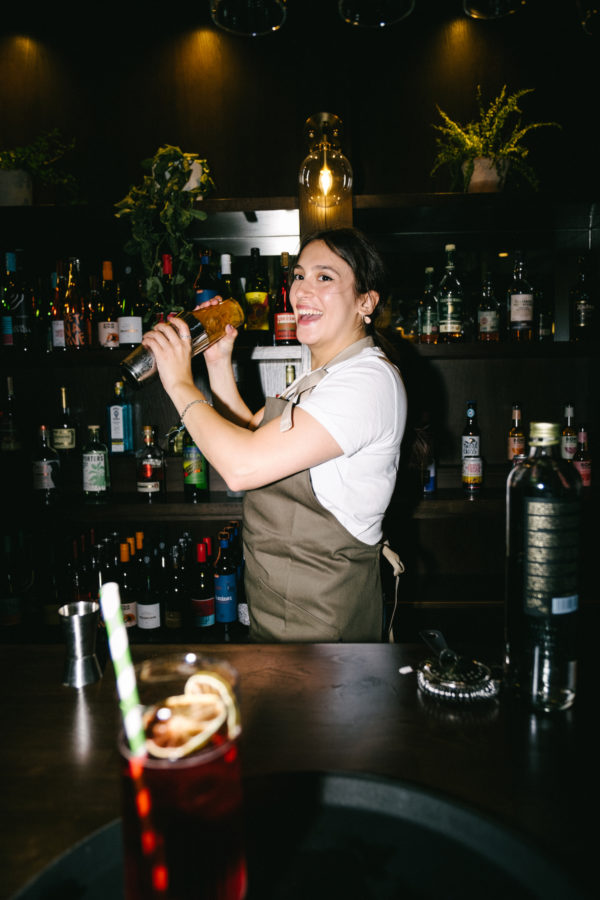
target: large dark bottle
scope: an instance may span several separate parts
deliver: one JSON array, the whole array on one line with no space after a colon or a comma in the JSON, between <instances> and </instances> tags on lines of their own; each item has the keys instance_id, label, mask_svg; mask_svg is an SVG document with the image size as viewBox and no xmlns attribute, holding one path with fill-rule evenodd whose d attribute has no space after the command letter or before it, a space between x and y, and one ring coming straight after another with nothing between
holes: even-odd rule
<instances>
[{"instance_id":1,"label":"large dark bottle","mask_svg":"<svg viewBox=\"0 0 600 900\"><path fill-rule=\"evenodd\" d=\"M165 492L165 458L163 450L155 443L153 426L143 426L143 446L137 455L137 476L136 487L138 495L143 501L150 503L163 501Z\"/></svg>"},{"instance_id":2,"label":"large dark bottle","mask_svg":"<svg viewBox=\"0 0 600 900\"><path fill-rule=\"evenodd\" d=\"M57 419L52 429L52 445L59 453L61 457L66 458L74 456L77 448L77 431L75 422L71 415L67 397L66 387L60 387L60 404Z\"/></svg>"},{"instance_id":3,"label":"large dark bottle","mask_svg":"<svg viewBox=\"0 0 600 900\"><path fill-rule=\"evenodd\" d=\"M446 259L445 272L441 280L436 294L438 303L439 321L439 342L454 342L463 340L464 324L464 292L456 273L455 256L456 248L455 244L445 244Z\"/></svg>"},{"instance_id":4,"label":"large dark bottle","mask_svg":"<svg viewBox=\"0 0 600 900\"><path fill-rule=\"evenodd\" d=\"M21 419L15 393L13 379L12 375L7 375L6 380L7 389L6 392L6 398L0 411L0 454L11 454L16 456L22 448L22 436Z\"/></svg>"},{"instance_id":5,"label":"large dark bottle","mask_svg":"<svg viewBox=\"0 0 600 900\"><path fill-rule=\"evenodd\" d=\"M202 640L215 637L215 598L213 569L209 561L206 542L202 541L196 544L196 565L192 567L191 588L191 609L192 629L197 629L198 639Z\"/></svg>"},{"instance_id":6,"label":"large dark bottle","mask_svg":"<svg viewBox=\"0 0 600 900\"><path fill-rule=\"evenodd\" d=\"M571 341L587 341L598 338L595 332L596 298L589 278L587 261L584 256L579 256L577 262L578 271L576 281L569 293L569 303L570 321L569 336Z\"/></svg>"},{"instance_id":7,"label":"large dark bottle","mask_svg":"<svg viewBox=\"0 0 600 900\"><path fill-rule=\"evenodd\" d=\"M132 454L134 450L133 433L133 406L125 397L125 386L123 381L119 380L114 384L114 397L108 404L106 409L107 429L107 441L109 452L113 454Z\"/></svg>"},{"instance_id":8,"label":"large dark bottle","mask_svg":"<svg viewBox=\"0 0 600 900\"><path fill-rule=\"evenodd\" d=\"M529 458L513 469L507 480L506 509L506 558L505 637L506 641L505 678L510 689L536 709L546 711L565 709L574 703L576 686L576 630L579 602L580 530L581 479L574 467L561 459L559 454L560 428L558 424L531 422Z\"/></svg>"},{"instance_id":9,"label":"large dark bottle","mask_svg":"<svg viewBox=\"0 0 600 900\"><path fill-rule=\"evenodd\" d=\"M252 336L257 343L264 344L270 343L269 339L270 323L270 301L268 281L262 267L262 261L259 248L251 248L251 254L250 263L245 285L246 321L246 330L252 333Z\"/></svg>"},{"instance_id":10,"label":"large dark bottle","mask_svg":"<svg viewBox=\"0 0 600 900\"><path fill-rule=\"evenodd\" d=\"M181 548L177 543L170 547L169 558L168 579L164 599L164 626L167 632L174 638L183 636L184 631L187 621L190 604L190 597L182 563Z\"/></svg>"},{"instance_id":11,"label":"large dark bottle","mask_svg":"<svg viewBox=\"0 0 600 900\"><path fill-rule=\"evenodd\" d=\"M50 505L56 501L60 490L60 462L58 454L50 443L48 426L43 424L39 426L38 443L34 453L32 465L33 487L34 494L44 505Z\"/></svg>"},{"instance_id":12,"label":"large dark bottle","mask_svg":"<svg viewBox=\"0 0 600 900\"><path fill-rule=\"evenodd\" d=\"M120 593L121 609L125 625L131 636L137 629L137 603L138 595L134 569L130 561L130 551L128 541L122 541L119 545L119 550L118 581Z\"/></svg>"},{"instance_id":13,"label":"large dark bottle","mask_svg":"<svg viewBox=\"0 0 600 900\"><path fill-rule=\"evenodd\" d=\"M101 503L106 502L110 485L110 473L107 446L100 441L100 425L88 425L88 439L83 448L82 457L83 491L86 503Z\"/></svg>"},{"instance_id":14,"label":"large dark bottle","mask_svg":"<svg viewBox=\"0 0 600 900\"><path fill-rule=\"evenodd\" d=\"M78 350L89 348L91 343L91 325L85 296L82 284L80 259L72 258L69 262L67 283L64 298L63 312L64 316L65 342L67 349Z\"/></svg>"},{"instance_id":15,"label":"large dark bottle","mask_svg":"<svg viewBox=\"0 0 600 900\"><path fill-rule=\"evenodd\" d=\"M199 503L206 499L208 488L207 465L206 459L187 430L183 430L183 453L182 457L183 469L184 495L186 502Z\"/></svg>"},{"instance_id":16,"label":"large dark bottle","mask_svg":"<svg viewBox=\"0 0 600 900\"><path fill-rule=\"evenodd\" d=\"M162 588L158 571L154 564L154 559L149 549L143 550L139 546L139 533L136 533L136 545L138 549L137 555L141 561L140 579L141 583L137 611L139 639L150 642L157 640L161 636L162 618Z\"/></svg>"},{"instance_id":17,"label":"large dark bottle","mask_svg":"<svg viewBox=\"0 0 600 900\"><path fill-rule=\"evenodd\" d=\"M522 252L516 251L512 279L507 292L507 307L509 338L514 341L529 342L534 339L534 290L528 279Z\"/></svg>"},{"instance_id":18,"label":"large dark bottle","mask_svg":"<svg viewBox=\"0 0 600 900\"><path fill-rule=\"evenodd\" d=\"M23 250L17 250L6 254L8 279L5 295L11 310L12 318L13 345L15 349L27 351L33 349L33 332L35 313L35 298L24 269L23 262Z\"/></svg>"},{"instance_id":19,"label":"large dark bottle","mask_svg":"<svg viewBox=\"0 0 600 900\"><path fill-rule=\"evenodd\" d=\"M296 335L296 320L290 299L289 284L289 254L283 251L280 260L281 269L279 282L275 298L273 322L274 345L293 345L298 343Z\"/></svg>"},{"instance_id":20,"label":"large dark bottle","mask_svg":"<svg viewBox=\"0 0 600 900\"><path fill-rule=\"evenodd\" d=\"M201 256L201 263L194 284L194 305L203 303L219 295L220 289L218 274L212 261L212 254L210 249L203 249Z\"/></svg>"},{"instance_id":21,"label":"large dark bottle","mask_svg":"<svg viewBox=\"0 0 600 900\"><path fill-rule=\"evenodd\" d=\"M215 614L216 625L218 637L223 641L230 642L233 638L234 627L237 620L237 569L231 553L229 534L225 531L220 531L218 537L218 551L214 566Z\"/></svg>"}]
</instances>

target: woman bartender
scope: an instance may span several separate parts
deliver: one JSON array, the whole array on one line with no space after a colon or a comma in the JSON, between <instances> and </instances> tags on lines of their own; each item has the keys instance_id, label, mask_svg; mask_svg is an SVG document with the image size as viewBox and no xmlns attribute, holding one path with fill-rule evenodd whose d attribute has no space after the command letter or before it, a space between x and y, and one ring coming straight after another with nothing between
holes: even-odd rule
<instances>
[{"instance_id":1,"label":"woman bartender","mask_svg":"<svg viewBox=\"0 0 600 900\"><path fill-rule=\"evenodd\" d=\"M379 566L383 518L394 488L406 415L406 396L400 374L369 334L385 286L382 260L368 240L353 228L318 232L302 242L294 269L290 295L296 318L298 340L310 348L311 372L297 380L280 398L267 398L265 407L253 415L241 397L235 383L231 361L235 328L205 353L214 408L194 384L191 367L191 346L188 326L179 319L155 327L142 340L155 354L160 379L197 446L233 491L244 490L243 529L247 595L252 641L380 641L382 636L382 595Z\"/></svg>"}]
</instances>

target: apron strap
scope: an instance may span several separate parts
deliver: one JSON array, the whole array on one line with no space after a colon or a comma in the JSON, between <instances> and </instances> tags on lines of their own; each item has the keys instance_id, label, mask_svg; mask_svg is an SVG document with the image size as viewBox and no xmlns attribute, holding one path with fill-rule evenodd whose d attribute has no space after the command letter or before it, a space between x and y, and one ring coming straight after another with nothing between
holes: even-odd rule
<instances>
[{"instance_id":1,"label":"apron strap","mask_svg":"<svg viewBox=\"0 0 600 900\"><path fill-rule=\"evenodd\" d=\"M280 431L284 432L290 430L293 424L293 409L303 395L309 394L328 373L328 367L344 361L358 354L366 347L374 346L373 338L369 336L358 340L343 350L325 365L306 374L293 384L280 395L280 399L288 401L282 413L280 423Z\"/></svg>"}]
</instances>

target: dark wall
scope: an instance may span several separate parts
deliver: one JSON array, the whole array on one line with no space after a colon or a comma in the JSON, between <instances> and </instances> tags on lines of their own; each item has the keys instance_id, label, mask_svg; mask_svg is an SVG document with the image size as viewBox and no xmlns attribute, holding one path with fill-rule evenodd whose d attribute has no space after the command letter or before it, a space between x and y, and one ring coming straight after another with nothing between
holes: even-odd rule
<instances>
[{"instance_id":1,"label":"dark wall","mask_svg":"<svg viewBox=\"0 0 600 900\"><path fill-rule=\"evenodd\" d=\"M288 21L279 32L260 38L242 38L223 33L210 23L208 0L150 12L148 5L89 5L67 17L44 11L4 14L0 30L0 148L27 142L39 132L57 126L78 141L72 163L81 179L86 200L114 203L141 177L139 162L167 142L209 157L220 196L294 196L299 163L305 153L303 127L307 116L323 110L341 115L345 130L344 148L354 167L356 194L448 191L450 183L444 174L431 178L437 104L455 118L466 120L474 114L474 89L479 83L489 99L506 83L509 89L536 88L523 102L528 120L559 120L564 130L540 131L531 137L531 159L545 188L591 198L599 184L592 167L596 147L590 133L599 83L598 42L580 29L575 0L530 0L519 13L494 22L469 20L462 13L462 0L416 0L415 11L401 23L379 31L353 28L339 20L336 0L288 0Z\"/></svg>"}]
</instances>

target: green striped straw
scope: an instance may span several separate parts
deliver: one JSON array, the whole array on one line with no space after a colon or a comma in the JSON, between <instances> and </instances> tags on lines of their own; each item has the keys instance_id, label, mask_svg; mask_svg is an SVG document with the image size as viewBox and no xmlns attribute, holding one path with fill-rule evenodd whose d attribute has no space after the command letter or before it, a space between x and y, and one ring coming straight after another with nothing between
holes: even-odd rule
<instances>
[{"instance_id":1,"label":"green striped straw","mask_svg":"<svg viewBox=\"0 0 600 900\"><path fill-rule=\"evenodd\" d=\"M107 582L100 587L100 602L109 640L109 648L114 668L120 708L123 719L125 733L130 750L134 756L146 756L145 736L135 674L131 657L129 642L121 608L119 585L113 582Z\"/></svg>"}]
</instances>

